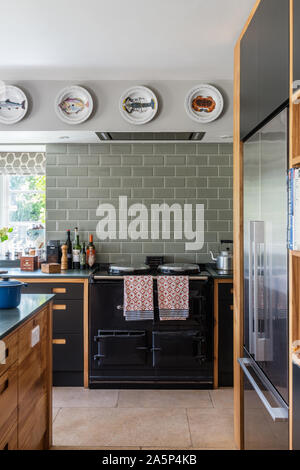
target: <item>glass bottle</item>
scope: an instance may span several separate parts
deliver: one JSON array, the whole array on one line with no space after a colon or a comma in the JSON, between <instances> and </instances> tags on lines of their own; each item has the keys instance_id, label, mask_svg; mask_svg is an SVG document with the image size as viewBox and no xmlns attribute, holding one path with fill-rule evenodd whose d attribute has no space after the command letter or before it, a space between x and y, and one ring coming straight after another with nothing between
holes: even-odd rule
<instances>
[{"instance_id":1,"label":"glass bottle","mask_svg":"<svg viewBox=\"0 0 300 470\"><path fill-rule=\"evenodd\" d=\"M65 244L67 245L67 256L68 266L67 270L72 269L72 244L70 236L70 230L67 230L67 239Z\"/></svg>"},{"instance_id":2,"label":"glass bottle","mask_svg":"<svg viewBox=\"0 0 300 470\"><path fill-rule=\"evenodd\" d=\"M76 241L74 245L73 246L73 269L80 269L80 255L81 247L79 241L79 236L77 233L76 237Z\"/></svg>"},{"instance_id":3,"label":"glass bottle","mask_svg":"<svg viewBox=\"0 0 300 470\"><path fill-rule=\"evenodd\" d=\"M96 260L96 256L95 247L93 243L93 236L94 235L90 234L89 239L89 244L87 248L86 255L87 264L89 268L92 268L95 264Z\"/></svg>"},{"instance_id":4,"label":"glass bottle","mask_svg":"<svg viewBox=\"0 0 300 470\"><path fill-rule=\"evenodd\" d=\"M85 242L82 242L81 250L80 255L80 269L82 270L86 269L86 255Z\"/></svg>"}]
</instances>

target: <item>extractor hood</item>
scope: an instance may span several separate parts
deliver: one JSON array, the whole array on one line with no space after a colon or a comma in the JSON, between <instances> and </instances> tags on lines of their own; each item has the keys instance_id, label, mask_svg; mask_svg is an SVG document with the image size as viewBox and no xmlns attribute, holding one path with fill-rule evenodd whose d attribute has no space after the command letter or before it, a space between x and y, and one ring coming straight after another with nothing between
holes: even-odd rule
<instances>
[{"instance_id":1,"label":"extractor hood","mask_svg":"<svg viewBox=\"0 0 300 470\"><path fill-rule=\"evenodd\" d=\"M158 141L166 141L170 142L175 141L201 141L206 133L204 132L96 132L97 137L102 141L120 141L125 142L132 141L151 141L149 142Z\"/></svg>"}]
</instances>

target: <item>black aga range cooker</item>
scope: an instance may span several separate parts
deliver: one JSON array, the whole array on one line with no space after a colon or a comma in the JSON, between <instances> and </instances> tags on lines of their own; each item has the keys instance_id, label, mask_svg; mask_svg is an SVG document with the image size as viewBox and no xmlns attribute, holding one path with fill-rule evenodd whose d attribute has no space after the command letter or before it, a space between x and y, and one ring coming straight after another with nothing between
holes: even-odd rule
<instances>
[{"instance_id":1,"label":"black aga range cooker","mask_svg":"<svg viewBox=\"0 0 300 470\"><path fill-rule=\"evenodd\" d=\"M213 384L213 280L203 266L179 264L160 265L156 270L146 265L136 266L110 265L106 271L97 271L90 277L89 294L90 311L89 326L89 388L131 387L142 388L168 387L185 388L210 388ZM185 320L173 320L161 321L159 315L156 276L163 275L189 275L189 317ZM151 274L154 279L154 320L126 321L123 312L124 290L124 275L140 275Z\"/></svg>"}]
</instances>

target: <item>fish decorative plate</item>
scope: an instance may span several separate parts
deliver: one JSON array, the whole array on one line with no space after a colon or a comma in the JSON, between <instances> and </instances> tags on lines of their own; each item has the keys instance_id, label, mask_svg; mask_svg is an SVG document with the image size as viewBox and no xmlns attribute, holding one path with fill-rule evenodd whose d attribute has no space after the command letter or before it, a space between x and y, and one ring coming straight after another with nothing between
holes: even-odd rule
<instances>
[{"instance_id":1,"label":"fish decorative plate","mask_svg":"<svg viewBox=\"0 0 300 470\"><path fill-rule=\"evenodd\" d=\"M56 99L55 104L55 110L59 118L63 121L69 124L78 124L82 123L87 120L90 116L92 112L93 108L93 102L92 98L90 94L87 90L82 87L78 86L72 86L64 89L59 93Z\"/></svg>"},{"instance_id":2,"label":"fish decorative plate","mask_svg":"<svg viewBox=\"0 0 300 470\"><path fill-rule=\"evenodd\" d=\"M120 99L120 111L123 118L129 123L137 125L144 124L152 120L156 114L158 109L158 101L156 95L149 88L142 86L135 86L126 90L122 95Z\"/></svg>"},{"instance_id":3,"label":"fish decorative plate","mask_svg":"<svg viewBox=\"0 0 300 470\"><path fill-rule=\"evenodd\" d=\"M10 85L0 87L0 122L4 124L14 124L21 120L25 115L28 109L28 101L26 95L20 88Z\"/></svg>"},{"instance_id":4,"label":"fish decorative plate","mask_svg":"<svg viewBox=\"0 0 300 470\"><path fill-rule=\"evenodd\" d=\"M223 109L224 104L222 95L219 90L215 87L211 85L205 84L200 84L189 91L186 97L185 102L185 108L187 113L189 117L195 121L203 123L208 123L213 121L217 119L220 115Z\"/></svg>"}]
</instances>

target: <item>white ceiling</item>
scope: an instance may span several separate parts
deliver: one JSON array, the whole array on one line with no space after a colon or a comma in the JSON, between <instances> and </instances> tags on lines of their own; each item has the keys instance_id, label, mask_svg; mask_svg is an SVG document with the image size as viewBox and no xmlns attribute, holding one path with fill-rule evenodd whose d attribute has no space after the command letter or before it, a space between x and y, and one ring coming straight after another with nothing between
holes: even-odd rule
<instances>
[{"instance_id":1,"label":"white ceiling","mask_svg":"<svg viewBox=\"0 0 300 470\"><path fill-rule=\"evenodd\" d=\"M142 80L149 79L156 80L233 79L233 52L234 44L256 0L41 0L2 0L1 5L0 51L2 80L27 79L53 79Z\"/></svg>"}]
</instances>

